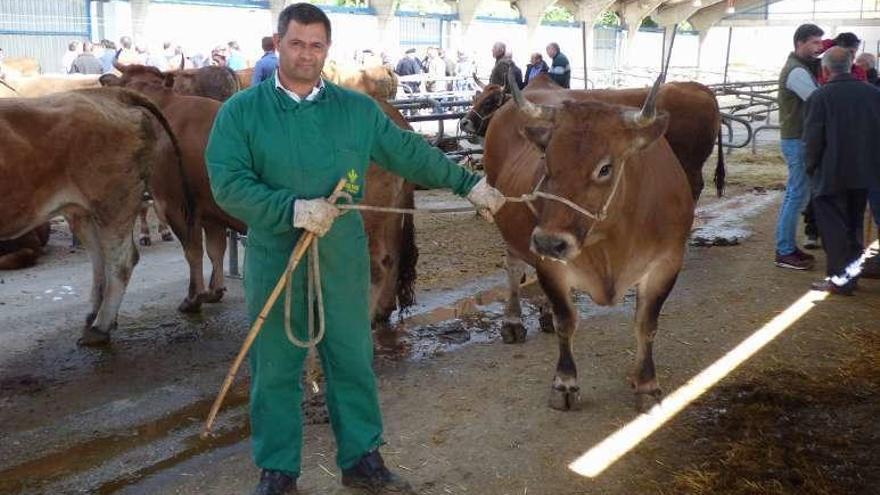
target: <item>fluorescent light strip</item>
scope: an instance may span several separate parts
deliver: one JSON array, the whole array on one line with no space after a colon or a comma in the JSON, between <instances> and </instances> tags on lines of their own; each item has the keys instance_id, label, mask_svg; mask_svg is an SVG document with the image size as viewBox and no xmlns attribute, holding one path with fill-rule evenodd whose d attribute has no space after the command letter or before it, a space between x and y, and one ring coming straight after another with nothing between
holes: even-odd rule
<instances>
[{"instance_id":1,"label":"fluorescent light strip","mask_svg":"<svg viewBox=\"0 0 880 495\"><path fill-rule=\"evenodd\" d=\"M736 347L653 407L649 412L642 414L595 446L568 466L573 471L583 476L594 478L628 452L700 396L783 332L809 311L815 303L823 300L828 296L827 292L809 291L788 308L750 336ZM874 242L870 248L878 249L878 242Z\"/></svg>"}]
</instances>

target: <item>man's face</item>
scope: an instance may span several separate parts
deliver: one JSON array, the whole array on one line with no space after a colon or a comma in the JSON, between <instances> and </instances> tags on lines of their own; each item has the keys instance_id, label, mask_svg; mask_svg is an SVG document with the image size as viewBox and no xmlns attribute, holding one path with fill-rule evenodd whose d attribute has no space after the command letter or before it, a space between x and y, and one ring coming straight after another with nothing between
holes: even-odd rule
<instances>
[{"instance_id":1,"label":"man's face","mask_svg":"<svg viewBox=\"0 0 880 495\"><path fill-rule=\"evenodd\" d=\"M320 77L329 50L330 44L324 25L319 22L308 24L301 24L296 21L291 21L283 38L278 35L274 35L279 57L279 68L285 77L294 81L316 83Z\"/></svg>"},{"instance_id":2,"label":"man's face","mask_svg":"<svg viewBox=\"0 0 880 495\"><path fill-rule=\"evenodd\" d=\"M501 58L504 54L504 49L499 45L494 45L492 49L492 54L495 59L497 59Z\"/></svg>"},{"instance_id":3,"label":"man's face","mask_svg":"<svg viewBox=\"0 0 880 495\"><path fill-rule=\"evenodd\" d=\"M546 48L546 52L548 56L552 59L556 56L557 52L556 48L552 45L548 45Z\"/></svg>"},{"instance_id":4,"label":"man's face","mask_svg":"<svg viewBox=\"0 0 880 495\"><path fill-rule=\"evenodd\" d=\"M814 59L818 57L822 50L821 36L813 36L802 42L798 42L796 50L796 53L799 57L807 59Z\"/></svg>"}]
</instances>

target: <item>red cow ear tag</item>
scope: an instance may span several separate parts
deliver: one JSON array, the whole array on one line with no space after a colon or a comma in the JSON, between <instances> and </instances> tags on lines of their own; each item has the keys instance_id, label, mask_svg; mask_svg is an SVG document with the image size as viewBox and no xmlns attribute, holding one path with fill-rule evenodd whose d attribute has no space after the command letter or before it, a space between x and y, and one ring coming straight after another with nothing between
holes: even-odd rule
<instances>
[{"instance_id":1,"label":"red cow ear tag","mask_svg":"<svg viewBox=\"0 0 880 495\"><path fill-rule=\"evenodd\" d=\"M355 169L351 169L347 174L346 178L347 182L344 188L347 193L354 195L359 193L361 186L357 182L359 176Z\"/></svg>"}]
</instances>

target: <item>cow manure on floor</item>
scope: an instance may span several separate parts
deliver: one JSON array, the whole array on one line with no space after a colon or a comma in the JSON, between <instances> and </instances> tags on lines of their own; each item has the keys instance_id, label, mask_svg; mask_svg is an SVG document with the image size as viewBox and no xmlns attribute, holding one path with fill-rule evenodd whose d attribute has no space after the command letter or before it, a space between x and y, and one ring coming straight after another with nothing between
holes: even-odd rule
<instances>
[{"instance_id":1,"label":"cow manure on floor","mask_svg":"<svg viewBox=\"0 0 880 495\"><path fill-rule=\"evenodd\" d=\"M686 447L687 455L671 467L668 479L641 480L654 486L652 492L666 495L679 494L860 494L875 493L880 480L876 447L880 441L880 402L876 399L880 388L880 334L865 331L849 337L858 354L842 366L820 376L810 376L797 370L780 368L719 388L695 404L678 420L687 433L674 441ZM662 452L655 450L646 454L662 456Z\"/></svg>"}]
</instances>

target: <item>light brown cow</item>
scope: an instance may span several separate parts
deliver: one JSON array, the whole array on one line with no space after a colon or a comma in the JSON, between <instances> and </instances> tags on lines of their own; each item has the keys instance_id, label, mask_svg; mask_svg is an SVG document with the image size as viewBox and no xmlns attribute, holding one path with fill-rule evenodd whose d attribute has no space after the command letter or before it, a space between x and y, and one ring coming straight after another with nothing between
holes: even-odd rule
<instances>
[{"instance_id":1,"label":"light brown cow","mask_svg":"<svg viewBox=\"0 0 880 495\"><path fill-rule=\"evenodd\" d=\"M0 64L0 73L6 74L6 77L15 77L13 78L38 76L41 72L41 67L39 61L33 58L25 57L5 57Z\"/></svg>"},{"instance_id":2,"label":"light brown cow","mask_svg":"<svg viewBox=\"0 0 880 495\"><path fill-rule=\"evenodd\" d=\"M693 198L698 199L704 186L703 166L717 144L718 156L715 172L715 185L719 196L723 193L725 174L720 130L721 118L718 104L713 92L704 85L694 82L671 82L661 87L657 100L657 108L670 114L670 121L665 137L679 160L688 178ZM645 101L650 88L583 90L569 90L561 88L546 75L542 74L531 81L523 93L529 99L540 94L546 101L558 104L565 100L584 101L594 100L637 107ZM501 86L492 84L484 85L477 80L482 88L481 94L476 98L470 111L460 121L461 130L483 136L494 112L508 99Z\"/></svg>"},{"instance_id":3,"label":"light brown cow","mask_svg":"<svg viewBox=\"0 0 880 495\"><path fill-rule=\"evenodd\" d=\"M185 174L195 199L195 227L187 242L183 242L184 251L190 270L190 281L187 294L177 309L184 312L197 312L203 303L218 303L226 292L223 267L227 228L244 233L247 227L240 221L226 214L216 203L211 192L204 159L204 153L213 123L221 104L213 99L178 94L173 88L178 73L163 73L156 68L139 65L120 67L123 76L108 74L101 76L101 83L105 86L121 86L141 92L149 98L163 111L180 144ZM151 181L152 191L161 196L170 196L165 192L176 190L175 177L153 174ZM157 201L157 214L161 220L168 219L174 231L175 220L172 215L179 214L180 208ZM203 259L205 247L212 265L210 281L206 291L203 272ZM176 201L183 198L171 197Z\"/></svg>"},{"instance_id":4,"label":"light brown cow","mask_svg":"<svg viewBox=\"0 0 880 495\"><path fill-rule=\"evenodd\" d=\"M48 242L50 231L49 223L45 223L17 238L9 240L4 240L0 241L0 270L11 270L20 269L33 266L40 255L43 247Z\"/></svg>"},{"instance_id":5,"label":"light brown cow","mask_svg":"<svg viewBox=\"0 0 880 495\"><path fill-rule=\"evenodd\" d=\"M577 408L580 393L570 343L578 323L578 313L571 300L571 289L584 290L599 306L618 303L630 287L637 286L636 332L637 352L631 383L640 398L657 396L660 392L654 369L652 345L660 309L673 286L683 262L686 241L693 219L694 202L680 164L663 136L669 120L668 113L654 114L654 93L647 99L643 110L596 101L567 101L558 106L553 94L534 94L529 102L515 89L515 100L504 105L493 118L486 135L484 163L489 182L508 196L519 196L537 190L570 200L597 218L591 218L562 203L545 199L535 201L535 213L521 203L507 203L494 218L507 245L510 292L502 333L505 342L522 342L527 334L522 324L518 291L523 261L536 268L540 285L551 303L560 352L549 403L555 409Z\"/></svg>"},{"instance_id":6,"label":"light brown cow","mask_svg":"<svg viewBox=\"0 0 880 495\"><path fill-rule=\"evenodd\" d=\"M80 342L83 346L109 343L109 332L116 326L117 313L138 254L132 239L134 221L151 173L163 163L176 162L172 157L179 153L173 134L160 110L142 95L127 90L98 88L64 93L41 98L19 98L0 100L0 206L0 239L15 238L42 224L52 217L60 214L66 217L76 235L87 248L93 266L92 305ZM181 195L188 196L185 181L180 181ZM191 207L191 201L183 201L184 208Z\"/></svg>"},{"instance_id":7,"label":"light brown cow","mask_svg":"<svg viewBox=\"0 0 880 495\"><path fill-rule=\"evenodd\" d=\"M173 76L173 90L181 95L199 96L213 99L221 102L225 101L241 89L238 78L235 72L227 67L215 66L209 66L196 69L187 69L174 71L167 73Z\"/></svg>"},{"instance_id":8,"label":"light brown cow","mask_svg":"<svg viewBox=\"0 0 880 495\"><path fill-rule=\"evenodd\" d=\"M376 65L364 67L342 64L335 61L330 61L325 65L322 76L329 81L369 95L378 100L390 100L396 97L398 78L392 69L383 65Z\"/></svg>"},{"instance_id":9,"label":"light brown cow","mask_svg":"<svg viewBox=\"0 0 880 495\"><path fill-rule=\"evenodd\" d=\"M223 275L223 257L226 247L225 229L230 228L241 233L245 232L245 225L222 211L213 199L204 162L204 152L212 125L220 104L210 99L179 95L169 89L174 85L175 73L163 73L154 68L141 66L122 67L123 76L103 75L101 80L104 85L120 85L143 92L164 111L181 144L187 178L196 198L197 225L204 229L207 250L213 266L209 287L205 292L202 271L202 236L198 227L184 248L191 269L189 293L178 309L189 312L197 311L202 302L219 302L225 290ZM385 323L397 307L407 307L413 303L412 288L415 277L415 265L417 258L412 217L399 214L364 212L363 216L370 243L372 285L371 314L375 323ZM413 207L413 188L398 177L376 166L370 166L366 179L369 186L363 203L378 206ZM379 101L383 109L400 127L409 128L408 124L396 110L385 102ZM154 174L153 184L154 190L164 190L174 185L165 178ZM163 211L176 209L167 205L159 209L160 217Z\"/></svg>"},{"instance_id":10,"label":"light brown cow","mask_svg":"<svg viewBox=\"0 0 880 495\"><path fill-rule=\"evenodd\" d=\"M44 76L39 76L15 78L8 78L0 83L0 98L23 97L38 97L66 91L88 88L99 88L98 76L90 75Z\"/></svg>"}]
</instances>

